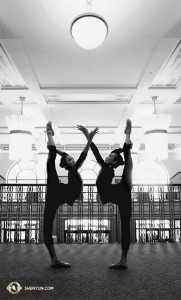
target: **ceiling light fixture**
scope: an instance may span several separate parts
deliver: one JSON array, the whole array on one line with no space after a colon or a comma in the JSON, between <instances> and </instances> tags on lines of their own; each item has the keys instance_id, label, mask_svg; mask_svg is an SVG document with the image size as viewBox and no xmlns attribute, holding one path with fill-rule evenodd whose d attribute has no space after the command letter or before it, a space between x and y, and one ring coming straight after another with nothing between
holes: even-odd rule
<instances>
[{"instance_id":1,"label":"ceiling light fixture","mask_svg":"<svg viewBox=\"0 0 181 300\"><path fill-rule=\"evenodd\" d=\"M143 128L145 135L145 147L146 157L147 159L160 160L167 160L168 158L168 140L167 131L173 119L171 115L160 114L156 115L156 110L155 101L157 100L157 96L153 96L152 99L154 102L154 113L150 117L146 116L139 120Z\"/></svg>"},{"instance_id":2,"label":"ceiling light fixture","mask_svg":"<svg viewBox=\"0 0 181 300\"><path fill-rule=\"evenodd\" d=\"M86 8L87 12L76 17L72 22L70 27L70 31L73 38L78 45L83 48L89 50L94 49L98 47L102 44L106 37L108 33L108 26L106 20L101 16L92 12L92 6L91 4L92 0L86 0L87 2Z\"/></svg>"},{"instance_id":3,"label":"ceiling light fixture","mask_svg":"<svg viewBox=\"0 0 181 300\"><path fill-rule=\"evenodd\" d=\"M23 102L25 101L25 97L20 97L21 105L21 115L16 115L6 116L5 119L10 132L9 149L9 159L12 160L31 160L32 148L32 132L34 129L34 118L32 117L28 117L28 118L24 115L23 114Z\"/></svg>"}]
</instances>

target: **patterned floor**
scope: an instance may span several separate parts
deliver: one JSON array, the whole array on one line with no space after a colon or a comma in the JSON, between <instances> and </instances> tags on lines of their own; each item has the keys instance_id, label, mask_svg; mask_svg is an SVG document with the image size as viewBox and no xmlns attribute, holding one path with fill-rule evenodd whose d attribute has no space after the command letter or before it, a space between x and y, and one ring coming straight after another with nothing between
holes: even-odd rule
<instances>
[{"instance_id":1,"label":"patterned floor","mask_svg":"<svg viewBox=\"0 0 181 300\"><path fill-rule=\"evenodd\" d=\"M0 299L5 300L11 299L26 300L33 299L84 300L90 299L99 300L119 299L128 300L163 300L181 300L181 244L172 244L168 243L164 244L135 244L131 245L128 257L128 264L129 268L126 270L109 270L108 265L119 260L121 251L119 244L89 244L55 245L56 250L59 258L72 264L71 269L63 269L55 270L50 267L50 260L44 244L1 244L0 246ZM21 285L22 289L18 294L13 295L7 290L7 286L12 282L17 282ZM26 287L53 287L53 290L25 290Z\"/></svg>"}]
</instances>

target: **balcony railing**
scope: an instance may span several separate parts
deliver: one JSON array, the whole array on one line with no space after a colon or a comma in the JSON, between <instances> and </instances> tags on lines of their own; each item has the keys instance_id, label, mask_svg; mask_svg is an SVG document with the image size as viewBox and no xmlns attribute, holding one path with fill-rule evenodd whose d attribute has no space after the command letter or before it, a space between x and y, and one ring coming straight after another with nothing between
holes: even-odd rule
<instances>
[{"instance_id":1,"label":"balcony railing","mask_svg":"<svg viewBox=\"0 0 181 300\"><path fill-rule=\"evenodd\" d=\"M131 242L153 242L160 241L181 242L180 228L181 214L181 185L175 185L133 185L132 192ZM120 229L120 223L118 207L111 203L103 206L98 195L96 185L87 184L83 186L82 192L80 196L71 207L65 204L57 210L56 219L53 234L57 243L77 241L82 242L84 240L91 243L96 241L109 242L121 242ZM4 242L12 240L16 242L28 242L33 241L39 243L43 242L43 215L46 196L46 184L0 184L0 222L1 226L0 241Z\"/></svg>"}]
</instances>

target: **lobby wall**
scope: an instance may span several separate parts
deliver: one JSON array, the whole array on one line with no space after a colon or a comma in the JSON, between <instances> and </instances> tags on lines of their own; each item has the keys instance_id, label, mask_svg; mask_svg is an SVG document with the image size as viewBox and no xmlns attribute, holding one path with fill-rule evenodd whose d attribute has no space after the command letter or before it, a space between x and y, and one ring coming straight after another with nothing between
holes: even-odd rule
<instances>
[{"instance_id":1,"label":"lobby wall","mask_svg":"<svg viewBox=\"0 0 181 300\"><path fill-rule=\"evenodd\" d=\"M167 170L169 174L169 178L170 178L176 174L176 173L181 172L181 154L177 153L169 153L169 159L165 161L160 161ZM1 152L0 155L0 175L6 178L7 173L9 169L15 162L16 161L10 161L9 159L9 155L10 154ZM58 175L58 176L62 176L66 177L68 173L67 172L66 170L59 167L60 158L61 157L57 155L56 162L56 167ZM115 171L115 176L121 176L122 174L123 167L119 166ZM137 161L144 160L145 158L144 153L138 153L137 157ZM89 160L95 160L94 156L90 151L87 156L88 161ZM70 153L70 155L74 157L75 160L77 160L80 154L81 153ZM33 153L32 156L32 160L38 161L37 160L37 153ZM102 153L103 160L107 157L108 153ZM179 175L178 178L178 182L173 182L176 183L181 184L181 181Z\"/></svg>"}]
</instances>

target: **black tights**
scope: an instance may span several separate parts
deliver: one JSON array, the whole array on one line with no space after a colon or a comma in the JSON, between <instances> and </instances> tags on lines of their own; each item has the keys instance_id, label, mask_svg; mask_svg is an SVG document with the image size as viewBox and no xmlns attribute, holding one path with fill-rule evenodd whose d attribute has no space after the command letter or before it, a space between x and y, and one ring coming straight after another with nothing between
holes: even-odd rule
<instances>
[{"instance_id":1,"label":"black tights","mask_svg":"<svg viewBox=\"0 0 181 300\"><path fill-rule=\"evenodd\" d=\"M101 191L100 189L100 198L102 199L102 203L105 204L109 202L111 202L114 204L118 205L119 209L120 216L121 222L121 231L122 249L124 250L128 250L130 245L130 229L131 207L131 199L132 177L132 171L133 165L130 150L130 145L128 144L129 145L124 144L123 151L124 156L125 164L121 181L117 184L112 184L108 187L103 186Z\"/></svg>"},{"instance_id":2,"label":"black tights","mask_svg":"<svg viewBox=\"0 0 181 300\"><path fill-rule=\"evenodd\" d=\"M128 212L121 210L120 206L119 208L120 217L121 223L121 246L123 250L129 250L130 242L130 224L131 216Z\"/></svg>"},{"instance_id":3,"label":"black tights","mask_svg":"<svg viewBox=\"0 0 181 300\"><path fill-rule=\"evenodd\" d=\"M53 245L52 233L53 227L53 223L56 213L57 208L61 205L65 203L65 199L67 187L67 185L62 183L59 183L59 181L55 166L56 152L56 147L54 146L49 146L49 151L47 163L47 192L45 205L44 214L44 241L46 246L49 247L47 246Z\"/></svg>"}]
</instances>

